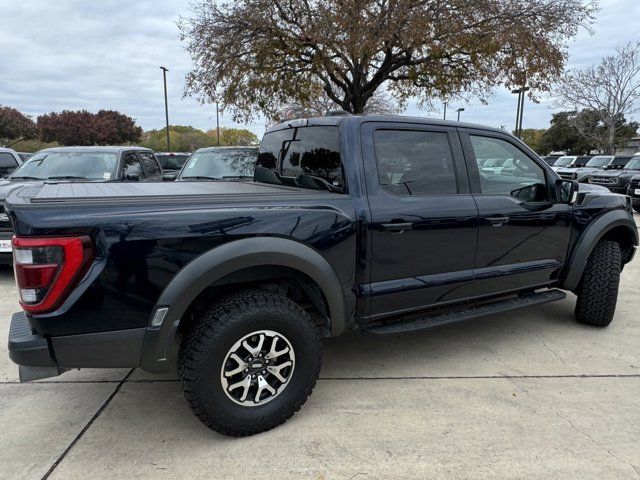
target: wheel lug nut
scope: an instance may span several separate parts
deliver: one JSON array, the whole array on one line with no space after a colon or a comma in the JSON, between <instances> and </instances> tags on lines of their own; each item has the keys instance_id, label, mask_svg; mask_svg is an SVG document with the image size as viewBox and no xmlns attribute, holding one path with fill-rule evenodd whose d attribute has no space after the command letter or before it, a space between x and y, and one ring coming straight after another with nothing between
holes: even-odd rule
<instances>
[{"instance_id":1,"label":"wheel lug nut","mask_svg":"<svg viewBox=\"0 0 640 480\"><path fill-rule=\"evenodd\" d=\"M248 372L249 370L247 367L244 371L244 372Z\"/></svg>"}]
</instances>

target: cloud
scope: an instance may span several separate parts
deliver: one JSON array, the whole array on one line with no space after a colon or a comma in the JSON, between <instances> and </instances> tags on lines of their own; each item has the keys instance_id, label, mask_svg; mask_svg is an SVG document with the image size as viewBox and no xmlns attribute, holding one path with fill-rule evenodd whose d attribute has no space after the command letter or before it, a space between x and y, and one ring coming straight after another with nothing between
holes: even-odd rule
<instances>
[{"instance_id":1,"label":"cloud","mask_svg":"<svg viewBox=\"0 0 640 480\"><path fill-rule=\"evenodd\" d=\"M164 124L164 104L161 65L168 67L169 112L171 124L189 124L206 130L215 127L215 106L201 105L192 98L183 98L184 78L191 65L190 58L180 41L176 23L178 16L190 14L189 0L105 0L89 2L85 0L22 0L12 4L9 22L6 12L0 35L0 103L15 107L34 117L43 113L65 109L86 109L96 111L102 108L116 109L134 117L144 129L161 128ZM602 56L613 53L615 47L636 39L640 26L640 3L635 0L603 0L593 36L583 32L569 45L569 67L580 68L597 62ZM505 91L497 91L486 106L474 101L464 105L463 120L513 129L516 97ZM526 103L524 127L546 127L553 111L550 98L543 97L540 104ZM429 115L417 109L415 102L411 102L406 114ZM248 127L259 135L264 131L264 124L257 122ZM228 116L221 115L221 124L225 126L235 125ZM440 116L442 112L431 112L432 116ZM459 105L450 105L451 112Z\"/></svg>"}]
</instances>

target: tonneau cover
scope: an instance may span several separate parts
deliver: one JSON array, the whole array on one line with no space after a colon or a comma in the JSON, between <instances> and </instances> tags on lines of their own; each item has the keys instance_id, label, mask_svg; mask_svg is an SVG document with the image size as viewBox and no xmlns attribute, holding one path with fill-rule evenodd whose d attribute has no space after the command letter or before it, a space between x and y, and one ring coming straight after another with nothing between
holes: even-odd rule
<instances>
[{"instance_id":1,"label":"tonneau cover","mask_svg":"<svg viewBox=\"0 0 640 480\"><path fill-rule=\"evenodd\" d=\"M130 201L135 200L142 202L172 199L192 199L206 197L213 195L221 197L251 199L263 197L282 197L308 195L323 196L332 192L253 182L241 182L224 181L220 182L176 182L142 183L108 183L74 182L46 183L22 189L15 194L14 201L8 198L8 203L39 204L76 202L85 203L103 203L122 200Z\"/></svg>"}]
</instances>

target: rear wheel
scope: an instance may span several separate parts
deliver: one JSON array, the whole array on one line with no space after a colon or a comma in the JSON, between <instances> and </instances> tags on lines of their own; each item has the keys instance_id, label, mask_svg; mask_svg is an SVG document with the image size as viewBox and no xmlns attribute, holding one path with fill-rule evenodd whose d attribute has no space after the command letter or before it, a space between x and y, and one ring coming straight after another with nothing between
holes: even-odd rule
<instances>
[{"instance_id":1,"label":"rear wheel","mask_svg":"<svg viewBox=\"0 0 640 480\"><path fill-rule=\"evenodd\" d=\"M239 292L212 306L203 313L183 340L179 357L179 374L183 391L188 403L198 418L211 429L231 436L247 436L270 429L284 422L302 406L312 391L320 371L322 346L318 330L305 311L286 297L263 290Z\"/></svg>"},{"instance_id":2,"label":"rear wheel","mask_svg":"<svg viewBox=\"0 0 640 480\"><path fill-rule=\"evenodd\" d=\"M606 326L610 324L613 318L617 301L620 274L622 266L622 256L619 244L613 241L602 240L595 247L587 262L577 293L578 297L575 310L576 319L582 323L599 326Z\"/></svg>"},{"instance_id":3,"label":"rear wheel","mask_svg":"<svg viewBox=\"0 0 640 480\"><path fill-rule=\"evenodd\" d=\"M640 213L640 205L634 205L633 208L636 212Z\"/></svg>"}]
</instances>

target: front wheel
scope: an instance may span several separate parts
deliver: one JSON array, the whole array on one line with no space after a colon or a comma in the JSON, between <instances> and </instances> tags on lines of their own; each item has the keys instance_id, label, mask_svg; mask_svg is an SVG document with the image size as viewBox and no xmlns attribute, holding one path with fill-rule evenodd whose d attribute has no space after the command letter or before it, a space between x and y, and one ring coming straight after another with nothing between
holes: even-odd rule
<instances>
[{"instance_id":1,"label":"front wheel","mask_svg":"<svg viewBox=\"0 0 640 480\"><path fill-rule=\"evenodd\" d=\"M575 310L576 319L581 323L599 326L608 326L613 319L617 300L620 276L622 265L622 254L618 242L603 240L596 245L587 262L577 293L578 297Z\"/></svg>"},{"instance_id":2,"label":"front wheel","mask_svg":"<svg viewBox=\"0 0 640 480\"><path fill-rule=\"evenodd\" d=\"M306 312L288 298L265 290L252 290L235 294L214 305L202 314L184 338L179 356L179 373L182 389L189 405L200 420L210 428L220 433L233 436L246 436L268 430L284 422L300 409L313 390L320 371L322 346L318 330Z\"/></svg>"}]
</instances>

